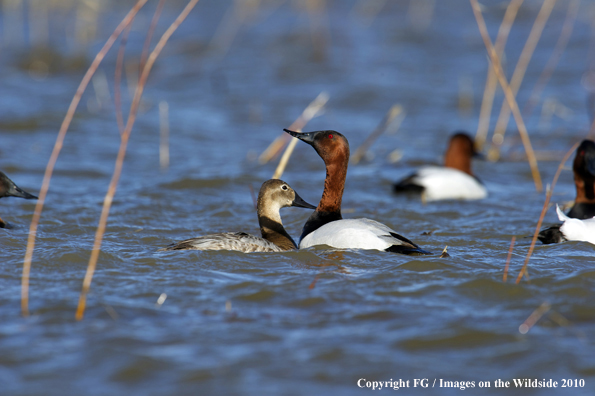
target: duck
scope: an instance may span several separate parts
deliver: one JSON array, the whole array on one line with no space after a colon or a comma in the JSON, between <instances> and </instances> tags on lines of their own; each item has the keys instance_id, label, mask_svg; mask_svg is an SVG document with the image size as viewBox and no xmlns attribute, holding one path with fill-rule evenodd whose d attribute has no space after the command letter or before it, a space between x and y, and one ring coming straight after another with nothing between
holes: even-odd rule
<instances>
[{"instance_id":1,"label":"duck","mask_svg":"<svg viewBox=\"0 0 595 396\"><path fill-rule=\"evenodd\" d=\"M37 199L39 198L25 191L20 188L7 176L2 172L0 172L0 198L9 197L18 197L26 199ZM0 218L0 228L8 228L8 224Z\"/></svg>"},{"instance_id":2,"label":"duck","mask_svg":"<svg viewBox=\"0 0 595 396\"><path fill-rule=\"evenodd\" d=\"M312 146L325 163L326 175L322 197L318 205L303 227L299 245L300 249L321 245L326 245L333 248L344 249L364 249L384 251L405 254L431 254L386 225L374 220L365 218L353 219L343 219L341 213L341 207L350 153L348 140L345 136L335 130L329 130L301 133L285 129L286 133Z\"/></svg>"},{"instance_id":3,"label":"duck","mask_svg":"<svg viewBox=\"0 0 595 396\"><path fill-rule=\"evenodd\" d=\"M488 193L486 188L479 178L474 175L471 168L472 158L479 156L474 146L474 142L468 134L460 131L453 134L450 139L444 157L444 166L425 166L394 184L392 189L396 193L412 193L421 194L423 202L443 200L479 200L487 197Z\"/></svg>"},{"instance_id":4,"label":"duck","mask_svg":"<svg viewBox=\"0 0 595 396\"><path fill-rule=\"evenodd\" d=\"M291 206L312 209L317 208L306 202L285 182L279 179L270 179L263 183L258 194L257 205L257 212L262 238L242 232L234 232L218 233L185 240L174 243L158 251L187 250L229 250L247 253L256 252L279 252L296 250L297 246L293 239L284 229L279 212L281 208Z\"/></svg>"},{"instance_id":5,"label":"duck","mask_svg":"<svg viewBox=\"0 0 595 396\"><path fill-rule=\"evenodd\" d=\"M557 204L556 206L556 210L559 220L563 222L559 227L559 231L562 235L564 241L584 241L595 245L595 218L581 219L575 218L571 218L563 213Z\"/></svg>"},{"instance_id":6,"label":"duck","mask_svg":"<svg viewBox=\"0 0 595 396\"><path fill-rule=\"evenodd\" d=\"M578 219L583 220L595 217L595 144L592 140L584 139L577 149L573 164L573 171L576 194L574 202L572 207L566 216L572 219ZM545 244L559 243L567 240L560 230L560 225L556 225L540 231L538 235L539 240Z\"/></svg>"}]
</instances>

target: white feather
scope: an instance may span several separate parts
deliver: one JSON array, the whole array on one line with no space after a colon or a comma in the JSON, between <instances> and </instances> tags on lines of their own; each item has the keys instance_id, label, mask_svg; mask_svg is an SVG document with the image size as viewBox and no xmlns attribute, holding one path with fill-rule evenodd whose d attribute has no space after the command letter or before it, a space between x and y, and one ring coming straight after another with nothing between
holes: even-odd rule
<instances>
[{"instance_id":1,"label":"white feather","mask_svg":"<svg viewBox=\"0 0 595 396\"><path fill-rule=\"evenodd\" d=\"M477 179L462 171L453 168L433 166L419 168L411 181L425 188L424 197L427 201L454 199L475 200L487 197L487 189Z\"/></svg>"},{"instance_id":2,"label":"white feather","mask_svg":"<svg viewBox=\"0 0 595 396\"><path fill-rule=\"evenodd\" d=\"M595 245L595 218L586 219L582 220L568 217L561 210L557 204L556 209L559 220L564 222L563 223L560 230L566 239L570 241L584 241Z\"/></svg>"},{"instance_id":3,"label":"white feather","mask_svg":"<svg viewBox=\"0 0 595 396\"><path fill-rule=\"evenodd\" d=\"M397 232L385 225L374 220L362 218L363 219L344 219L330 222L317 229L309 234L300 241L299 248L306 248L318 245L327 245L335 248L346 249L361 249L384 250L393 245L405 245L402 241L390 235L391 232L396 234Z\"/></svg>"}]
</instances>

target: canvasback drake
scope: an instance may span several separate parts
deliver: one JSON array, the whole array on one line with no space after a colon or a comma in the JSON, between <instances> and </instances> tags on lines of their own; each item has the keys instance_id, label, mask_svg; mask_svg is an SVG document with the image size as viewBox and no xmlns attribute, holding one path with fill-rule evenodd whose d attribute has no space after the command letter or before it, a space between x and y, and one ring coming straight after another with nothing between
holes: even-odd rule
<instances>
[{"instance_id":1,"label":"canvasback drake","mask_svg":"<svg viewBox=\"0 0 595 396\"><path fill-rule=\"evenodd\" d=\"M583 140L577 149L576 155L573 164L573 170L576 194L573 206L567 214L568 218L583 219L592 219L595 215L595 142L588 140ZM566 240L560 230L560 224L543 230L539 233L538 238L545 244L558 243Z\"/></svg>"},{"instance_id":2,"label":"canvasback drake","mask_svg":"<svg viewBox=\"0 0 595 396\"><path fill-rule=\"evenodd\" d=\"M421 193L424 201L446 200L450 199L473 200L487 198L487 190L481 181L472 173L471 166L472 157L477 156L473 141L465 132L456 132L450 139L444 158L444 166L424 166L414 173L393 185L394 193Z\"/></svg>"},{"instance_id":3,"label":"canvasback drake","mask_svg":"<svg viewBox=\"0 0 595 396\"><path fill-rule=\"evenodd\" d=\"M564 241L584 241L595 245L595 218L584 219L570 218L562 212L558 205L556 205L556 209L559 220L564 223L559 226L559 230L562 235Z\"/></svg>"},{"instance_id":4,"label":"canvasback drake","mask_svg":"<svg viewBox=\"0 0 595 396\"><path fill-rule=\"evenodd\" d=\"M312 146L324 161L326 168L326 175L322 197L315 211L305 223L300 240L299 247L306 248L318 245L327 245L331 247L343 249L366 249L379 250L407 254L432 254L422 249L417 245L382 223L367 218L355 219L342 219L341 206L350 154L348 140L341 134L332 130L301 133L283 129L289 134Z\"/></svg>"},{"instance_id":5,"label":"canvasback drake","mask_svg":"<svg viewBox=\"0 0 595 396\"><path fill-rule=\"evenodd\" d=\"M25 191L20 188L10 179L2 172L0 172L0 198L7 197L18 197L26 199L38 199L37 197ZM0 217L0 228L6 228L7 224Z\"/></svg>"},{"instance_id":6,"label":"canvasback drake","mask_svg":"<svg viewBox=\"0 0 595 396\"><path fill-rule=\"evenodd\" d=\"M313 205L306 202L284 181L277 179L272 179L264 182L260 189L257 202L257 211L262 237L258 237L241 232L218 233L190 239L175 243L158 251L181 250L231 250L245 252L278 252L298 249L296 244L288 233L284 229L279 212L281 208L290 206L315 209Z\"/></svg>"}]
</instances>

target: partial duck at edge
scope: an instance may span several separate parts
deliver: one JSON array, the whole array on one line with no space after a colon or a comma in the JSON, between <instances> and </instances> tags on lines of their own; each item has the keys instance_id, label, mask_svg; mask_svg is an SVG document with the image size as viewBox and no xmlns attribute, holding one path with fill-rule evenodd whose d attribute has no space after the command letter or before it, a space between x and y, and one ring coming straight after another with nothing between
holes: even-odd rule
<instances>
[{"instance_id":1,"label":"partial duck at edge","mask_svg":"<svg viewBox=\"0 0 595 396\"><path fill-rule=\"evenodd\" d=\"M2 172L0 172L0 198L9 197L17 197L27 199L38 199L37 197L25 191L20 188L9 178ZM10 228L7 223L0 218L0 228Z\"/></svg>"},{"instance_id":2,"label":"partial duck at edge","mask_svg":"<svg viewBox=\"0 0 595 396\"><path fill-rule=\"evenodd\" d=\"M573 171L576 193L573 206L566 216L572 219L592 219L595 215L595 142L588 140L583 140L577 149L573 165ZM545 244L559 243L568 240L560 229L561 225L556 225L540 231L538 236L539 240Z\"/></svg>"},{"instance_id":3,"label":"partial duck at edge","mask_svg":"<svg viewBox=\"0 0 595 396\"><path fill-rule=\"evenodd\" d=\"M306 202L284 181L277 179L272 179L264 182L260 189L257 202L257 212L262 238L241 232L218 233L190 239L175 243L158 251L185 250L233 250L247 253L254 252L279 252L297 249L297 245L284 228L281 219L279 212L281 208L290 206L315 209L313 205Z\"/></svg>"},{"instance_id":4,"label":"partial duck at edge","mask_svg":"<svg viewBox=\"0 0 595 396\"><path fill-rule=\"evenodd\" d=\"M398 193L410 193L421 194L424 201L450 200L448 199L473 200L486 198L488 194L484 185L473 173L471 168L472 158L478 156L473 141L466 132L457 132L451 136L444 158L444 166L425 166L393 185L393 192Z\"/></svg>"},{"instance_id":5,"label":"partial duck at edge","mask_svg":"<svg viewBox=\"0 0 595 396\"><path fill-rule=\"evenodd\" d=\"M358 219L343 219L341 213L341 205L350 153L347 139L341 134L332 130L301 133L283 129L289 134L312 146L323 160L326 167L326 175L322 197L316 209L304 225L299 245L300 249L320 245L325 245L336 248L345 249L371 249L406 254L431 254L387 226L374 220L364 218Z\"/></svg>"}]
</instances>

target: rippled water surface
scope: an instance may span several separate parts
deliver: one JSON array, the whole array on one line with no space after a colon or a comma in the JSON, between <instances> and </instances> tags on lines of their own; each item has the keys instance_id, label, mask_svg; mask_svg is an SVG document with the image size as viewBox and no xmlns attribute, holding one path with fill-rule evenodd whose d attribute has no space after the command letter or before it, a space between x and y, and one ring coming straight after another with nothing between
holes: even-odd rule
<instances>
[{"instance_id":1,"label":"rippled water surface","mask_svg":"<svg viewBox=\"0 0 595 396\"><path fill-rule=\"evenodd\" d=\"M412 385L415 379L437 380L433 394L592 395L595 390L595 271L592 244L576 242L536 247L529 266L530 282L514 283L528 249L545 197L536 192L516 129L511 121L500 162L477 161L473 168L490 190L490 198L477 202L422 203L419 199L391 195L391 183L422 163L439 163L450 132L461 128L475 133L486 75L487 55L468 1L327 1L325 8L308 14L305 2L264 1L234 14L232 1L202 0L167 45L152 72L132 135L83 321L75 322L74 313L119 144L113 97L117 43L84 96L59 156L37 235L30 282L30 318L20 317L22 265L34 202L14 198L1 200L1 216L15 227L0 230L0 289L0 382L3 395L148 395L201 394L347 395L373 392L357 386L359 378L367 381L410 380L410 395L430 393ZM282 253L243 254L235 252L156 251L174 241L224 230L259 233L251 192L272 175L278 160L262 165L255 159L322 90L330 97L324 113L310 122L304 130L336 129L349 138L352 154L395 103L407 111L398 133L379 137L366 161L349 169L343 204L345 218L366 217L382 221L428 250L438 253L447 245L451 257L410 257L382 252L310 250ZM24 189L37 194L62 119L86 67L133 2L101 3L96 37L86 46L68 35L75 29L75 10L51 11L48 42L53 55L42 58L31 23L22 26L26 37L6 36L0 63L0 168ZM582 75L588 68L593 3L583 0L570 42L534 113L526 119L545 183L550 182L565 151L586 135L590 124ZM323 162L309 146L299 143L283 177L307 202L318 203L325 175ZM558 0L535 53L518 97L523 106L557 42L569 2ZM156 5L154 0L140 14L129 37L122 98L126 111L146 31ZM521 8L507 47L507 68L510 76L542 2L527 0ZM479 382L516 379L583 379L586 386L572 389L479 389ZM159 102L169 104L170 166L163 170L159 163ZM289 208L281 212L287 231L297 239L310 210ZM575 198L571 171L564 170L552 199L562 204ZM485 0L483 13L494 36L507 4ZM155 34L160 37L184 4L180 0L167 3ZM551 307L525 335L518 328L540 305ZM501 281L511 237L517 236L507 284ZM438 388L440 381L475 381L475 389ZM492 118L493 128L503 95L498 92ZM398 163L388 159L394 149L403 155ZM558 221L551 208L544 223ZM161 306L156 302L164 292L168 296ZM12 16L4 9L4 27Z\"/></svg>"}]
</instances>

